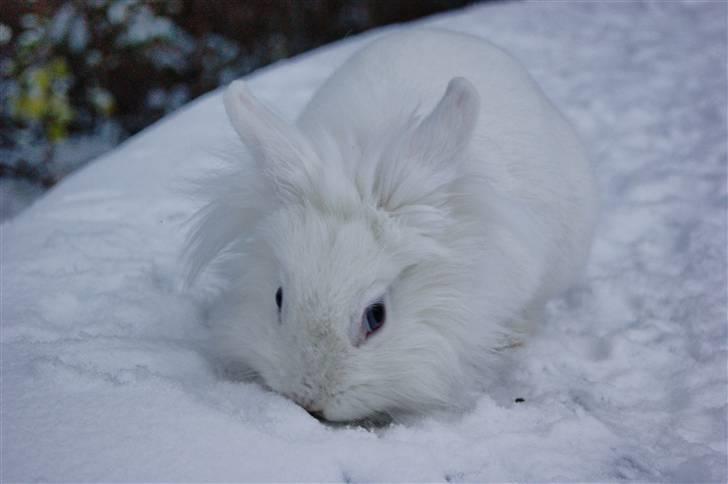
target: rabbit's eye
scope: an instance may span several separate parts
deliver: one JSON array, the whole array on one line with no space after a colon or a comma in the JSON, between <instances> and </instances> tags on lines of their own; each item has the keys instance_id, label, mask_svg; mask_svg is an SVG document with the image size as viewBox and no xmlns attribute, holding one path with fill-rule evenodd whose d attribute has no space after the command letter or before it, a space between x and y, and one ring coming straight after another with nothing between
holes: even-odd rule
<instances>
[{"instance_id":1,"label":"rabbit's eye","mask_svg":"<svg viewBox=\"0 0 728 484\"><path fill-rule=\"evenodd\" d=\"M283 296L282 289L283 288L279 287L276 292L275 295L275 299L278 310L280 311L282 306L282 300Z\"/></svg>"},{"instance_id":2,"label":"rabbit's eye","mask_svg":"<svg viewBox=\"0 0 728 484\"><path fill-rule=\"evenodd\" d=\"M366 308L363 318L363 323L366 334L368 336L380 329L383 325L386 319L386 309L383 300L380 299Z\"/></svg>"}]
</instances>

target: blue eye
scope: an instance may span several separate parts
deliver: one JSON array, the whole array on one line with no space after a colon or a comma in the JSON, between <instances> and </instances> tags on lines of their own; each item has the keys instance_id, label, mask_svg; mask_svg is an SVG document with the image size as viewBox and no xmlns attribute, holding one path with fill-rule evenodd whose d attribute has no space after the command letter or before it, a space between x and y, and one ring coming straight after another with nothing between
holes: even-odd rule
<instances>
[{"instance_id":1,"label":"blue eye","mask_svg":"<svg viewBox=\"0 0 728 484\"><path fill-rule=\"evenodd\" d=\"M386 318L386 309L383 300L379 300L366 308L363 317L363 325L367 336L368 336L380 329L384 325Z\"/></svg>"}]
</instances>

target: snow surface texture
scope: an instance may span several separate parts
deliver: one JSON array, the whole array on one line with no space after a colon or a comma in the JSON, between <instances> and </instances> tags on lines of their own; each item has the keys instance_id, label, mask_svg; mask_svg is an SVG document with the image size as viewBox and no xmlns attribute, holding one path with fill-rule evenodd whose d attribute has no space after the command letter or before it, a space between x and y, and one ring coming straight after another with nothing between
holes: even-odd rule
<instances>
[{"instance_id":1,"label":"snow surface texture","mask_svg":"<svg viewBox=\"0 0 728 484\"><path fill-rule=\"evenodd\" d=\"M203 298L177 290L177 253L184 238L180 226L197 205L177 191L179 177L194 177L218 163L215 153L238 143L225 117L219 92L205 97L139 135L71 177L2 229L2 480L142 481L263 480L372 481L615 480L717 481L726 478L726 4L662 2L509 3L483 5L421 22L488 37L520 58L549 95L577 125L592 150L604 201L604 211L586 283L567 297L552 304L540 332L512 354L512 371L470 413L447 420L432 418L376 430L325 426L290 401L252 384L233 383L217 374L199 349L206 336ZM327 74L380 30L259 71L249 79L252 90L292 120Z\"/></svg>"}]
</instances>

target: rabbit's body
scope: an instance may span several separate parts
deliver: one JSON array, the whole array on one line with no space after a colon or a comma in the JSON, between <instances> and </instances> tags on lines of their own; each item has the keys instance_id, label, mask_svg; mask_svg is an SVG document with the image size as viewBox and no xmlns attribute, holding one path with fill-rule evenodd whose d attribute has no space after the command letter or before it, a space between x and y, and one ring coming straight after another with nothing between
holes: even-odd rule
<instances>
[{"instance_id":1,"label":"rabbit's body","mask_svg":"<svg viewBox=\"0 0 728 484\"><path fill-rule=\"evenodd\" d=\"M595 220L596 192L588 159L574 130L541 91L523 67L503 51L479 38L439 30L413 30L384 37L356 54L337 71L316 94L298 120L299 129L316 141L319 125L339 140L351 140L362 146L374 139L386 139L391 136L391 119L408 115L414 111L429 113L442 96L449 81L458 76L469 79L480 95L480 111L463 169L475 180L461 189L469 199L468 206L476 210L488 237L506 237L498 245L509 249L504 255L525 274L520 284L521 293L537 306L568 287L582 270L588 254ZM501 274L493 274L493 292L502 285ZM498 235L488 229L493 217L498 217ZM528 301L519 301L519 307Z\"/></svg>"},{"instance_id":2,"label":"rabbit's body","mask_svg":"<svg viewBox=\"0 0 728 484\"><path fill-rule=\"evenodd\" d=\"M572 285L587 260L595 220L596 193L587 158L572 128L515 60L489 43L470 36L433 30L416 30L385 36L353 56L321 87L293 127L287 125L249 95L241 84L234 84L225 95L230 119L257 163L242 166L240 176L221 182L191 241L193 264L202 265L227 248L240 275L230 281L229 298L215 319L225 354L249 367L267 385L330 420L351 420L379 412L420 411L467 405L477 383L488 380L494 351L537 315L548 299Z\"/></svg>"}]
</instances>

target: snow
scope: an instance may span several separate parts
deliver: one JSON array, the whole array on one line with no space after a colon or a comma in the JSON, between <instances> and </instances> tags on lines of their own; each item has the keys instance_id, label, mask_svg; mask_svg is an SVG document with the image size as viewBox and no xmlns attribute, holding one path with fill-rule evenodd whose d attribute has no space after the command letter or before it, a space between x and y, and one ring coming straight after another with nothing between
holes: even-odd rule
<instances>
[{"instance_id":1,"label":"snow","mask_svg":"<svg viewBox=\"0 0 728 484\"><path fill-rule=\"evenodd\" d=\"M190 104L68 178L23 213L2 225L0 296L2 327L1 481L289 481L562 481L566 480L721 481L726 479L726 409L728 383L726 361L726 4L722 2L549 2L483 4L420 22L488 37L520 58L549 95L581 131L592 152L603 197L603 214L588 274L582 286L552 305L540 331L508 356L510 371L465 415L430 417L377 429L323 425L287 399L250 384L236 383L218 373L205 356L205 294L180 291L177 255L184 236L182 225L198 204L182 195L181 182L219 164L218 154L238 143L225 117L219 91ZM381 30L338 43L260 71L249 78L252 90L291 120L331 70Z\"/></svg>"}]
</instances>

